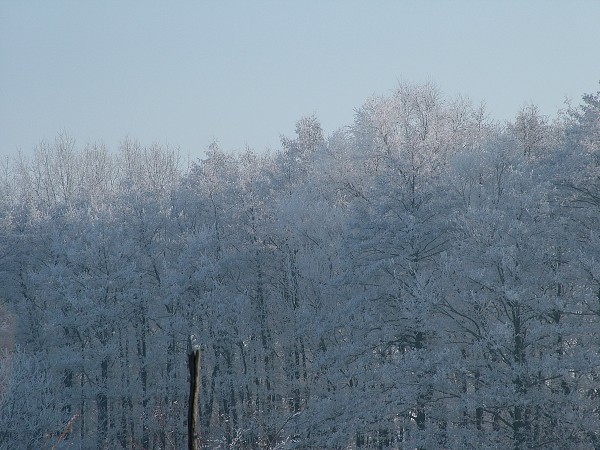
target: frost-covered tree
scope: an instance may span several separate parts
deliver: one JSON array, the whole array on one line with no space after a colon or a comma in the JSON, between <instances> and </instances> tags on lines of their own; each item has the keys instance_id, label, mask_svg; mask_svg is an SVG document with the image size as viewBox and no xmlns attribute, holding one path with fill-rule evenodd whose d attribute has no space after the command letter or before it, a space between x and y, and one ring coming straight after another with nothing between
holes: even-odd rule
<instances>
[{"instance_id":1,"label":"frost-covered tree","mask_svg":"<svg viewBox=\"0 0 600 450\"><path fill-rule=\"evenodd\" d=\"M445 281L448 285L438 303L439 312L448 319L449 340L456 342L460 351L454 374L447 375L460 381L447 388L447 393L456 398L466 426L485 434L491 445L516 448L528 448L532 446L575 447L585 433L577 403L581 402L581 376L594 364L582 358L585 320L571 313L580 308L580 291L572 281L570 238L566 219L552 202L552 183L543 171L544 166L523 160L515 151L517 147L501 148L497 143L489 148L491 158L484 166L476 204L472 203L454 216L455 243L445 256ZM453 419L459 424L460 416Z\"/></svg>"},{"instance_id":2,"label":"frost-covered tree","mask_svg":"<svg viewBox=\"0 0 600 450\"><path fill-rule=\"evenodd\" d=\"M508 128L518 141L523 151L524 156L533 157L538 156L545 148L549 143L549 134L550 130L547 117L543 116L536 105L529 104L522 107L517 114L514 123L510 123Z\"/></svg>"}]
</instances>

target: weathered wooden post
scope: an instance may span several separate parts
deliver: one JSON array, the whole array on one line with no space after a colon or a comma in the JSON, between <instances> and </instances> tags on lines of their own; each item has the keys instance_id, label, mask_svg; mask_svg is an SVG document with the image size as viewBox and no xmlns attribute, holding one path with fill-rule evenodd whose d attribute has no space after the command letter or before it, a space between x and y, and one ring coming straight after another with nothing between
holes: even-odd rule
<instances>
[{"instance_id":1,"label":"weathered wooden post","mask_svg":"<svg viewBox=\"0 0 600 450\"><path fill-rule=\"evenodd\" d=\"M198 418L199 404L200 378L200 345L198 344L194 335L190 335L188 346L188 363L190 375L190 389L189 398L188 421L188 450L199 450L199 445Z\"/></svg>"}]
</instances>

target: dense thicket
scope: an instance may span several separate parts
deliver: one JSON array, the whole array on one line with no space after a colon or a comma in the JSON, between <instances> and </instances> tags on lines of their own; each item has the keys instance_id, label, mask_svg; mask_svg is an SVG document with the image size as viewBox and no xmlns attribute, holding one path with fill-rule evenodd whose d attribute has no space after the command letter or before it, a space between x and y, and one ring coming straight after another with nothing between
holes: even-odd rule
<instances>
[{"instance_id":1,"label":"dense thicket","mask_svg":"<svg viewBox=\"0 0 600 450\"><path fill-rule=\"evenodd\" d=\"M282 149L269 155L249 151L235 156L212 145L204 158L183 168L176 150L124 140L116 153L96 144L79 149L67 134L39 145L31 159L10 160L2 172L0 207L0 343L4 348L0 365L0 448L75 448L178 449L186 447L187 337L194 333L202 344L200 416L201 445L207 448L478 448L600 448L600 93L583 97L582 105L568 109L552 124L532 104L524 107L510 124L499 125L465 99L447 99L434 86L402 84L389 96L371 98L357 110L354 124L325 137L315 116L299 120L294 138L282 138Z\"/></svg>"}]
</instances>

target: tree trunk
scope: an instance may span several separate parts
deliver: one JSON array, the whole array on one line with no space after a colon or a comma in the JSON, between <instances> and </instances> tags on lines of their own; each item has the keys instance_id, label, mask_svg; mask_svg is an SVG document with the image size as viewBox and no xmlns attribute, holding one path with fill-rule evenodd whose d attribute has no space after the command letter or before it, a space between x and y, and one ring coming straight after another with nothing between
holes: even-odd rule
<instances>
[{"instance_id":1,"label":"tree trunk","mask_svg":"<svg viewBox=\"0 0 600 450\"><path fill-rule=\"evenodd\" d=\"M199 392L200 388L200 349L195 340L195 336L190 336L189 346L188 363L190 374L189 410L188 411L188 450L199 450L198 418Z\"/></svg>"}]
</instances>

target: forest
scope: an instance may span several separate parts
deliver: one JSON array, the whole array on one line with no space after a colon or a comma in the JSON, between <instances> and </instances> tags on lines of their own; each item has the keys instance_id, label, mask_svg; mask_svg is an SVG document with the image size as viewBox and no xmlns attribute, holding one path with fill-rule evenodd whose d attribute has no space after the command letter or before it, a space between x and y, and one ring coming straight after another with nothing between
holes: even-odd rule
<instances>
[{"instance_id":1,"label":"forest","mask_svg":"<svg viewBox=\"0 0 600 450\"><path fill-rule=\"evenodd\" d=\"M326 136L316 116L299 118L294 136L283 136L278 150L229 152L212 143L200 159L186 162L179 149L124 138L116 150L99 143L78 144L66 131L38 145L29 155L3 160L0 175L0 449L181 449L187 446L188 371L186 342L195 334L201 349L199 446L208 449L600 449L600 92L585 94L549 119L534 104L525 104L508 123L497 122L485 108L462 97L450 98L432 84L401 83L386 95L372 96L355 110L354 122Z\"/></svg>"}]
</instances>

